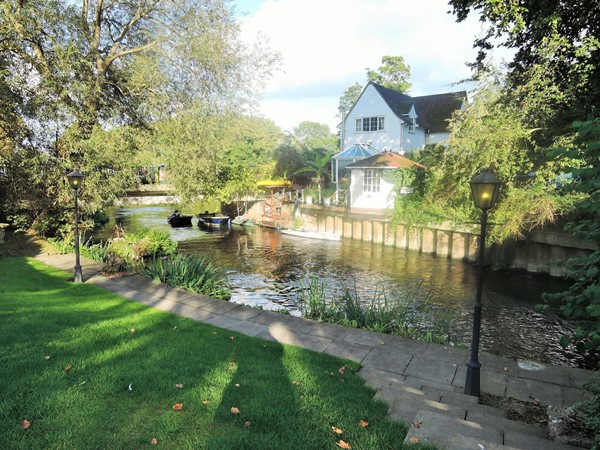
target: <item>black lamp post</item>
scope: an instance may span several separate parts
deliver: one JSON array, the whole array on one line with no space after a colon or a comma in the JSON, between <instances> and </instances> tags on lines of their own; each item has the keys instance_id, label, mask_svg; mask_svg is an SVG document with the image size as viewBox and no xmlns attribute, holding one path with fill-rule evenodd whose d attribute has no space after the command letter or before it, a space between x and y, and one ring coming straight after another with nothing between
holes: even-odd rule
<instances>
[{"instance_id":1,"label":"black lamp post","mask_svg":"<svg viewBox=\"0 0 600 450\"><path fill-rule=\"evenodd\" d=\"M479 243L477 283L476 300L474 307L474 318L470 360L467 364L467 372L464 393L468 395L480 396L480 369L481 365L478 358L481 317L481 302L483 275L486 229L488 214L488 210L493 207L497 199L501 182L494 175L486 170L473 178L470 182L471 189L475 205L482 210L481 219L481 231Z\"/></svg>"},{"instance_id":2,"label":"black lamp post","mask_svg":"<svg viewBox=\"0 0 600 450\"><path fill-rule=\"evenodd\" d=\"M68 180L70 185L74 191L75 201L75 250L76 260L74 270L74 282L82 282L82 269L80 263L79 243L78 222L78 191L83 181L84 176L79 170L75 169L75 170L67 175Z\"/></svg>"}]
</instances>

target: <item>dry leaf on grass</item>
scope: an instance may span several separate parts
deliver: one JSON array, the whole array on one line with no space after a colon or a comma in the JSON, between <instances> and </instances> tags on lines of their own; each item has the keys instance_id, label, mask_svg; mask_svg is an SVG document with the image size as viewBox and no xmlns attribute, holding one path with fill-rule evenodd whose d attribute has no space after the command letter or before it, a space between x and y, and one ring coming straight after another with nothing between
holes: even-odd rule
<instances>
[{"instance_id":1,"label":"dry leaf on grass","mask_svg":"<svg viewBox=\"0 0 600 450\"><path fill-rule=\"evenodd\" d=\"M65 373L69 373L71 370L72 367L69 363L65 368Z\"/></svg>"},{"instance_id":2,"label":"dry leaf on grass","mask_svg":"<svg viewBox=\"0 0 600 450\"><path fill-rule=\"evenodd\" d=\"M231 407L231 413L235 415L239 415L241 413L239 409L240 408L235 407Z\"/></svg>"},{"instance_id":3,"label":"dry leaf on grass","mask_svg":"<svg viewBox=\"0 0 600 450\"><path fill-rule=\"evenodd\" d=\"M332 430L335 434L340 435L343 433L343 429L342 431L340 428L333 426L332 425Z\"/></svg>"},{"instance_id":4,"label":"dry leaf on grass","mask_svg":"<svg viewBox=\"0 0 600 450\"><path fill-rule=\"evenodd\" d=\"M336 445L344 449L350 449L352 448L351 445L346 442L342 440L340 440Z\"/></svg>"},{"instance_id":5,"label":"dry leaf on grass","mask_svg":"<svg viewBox=\"0 0 600 450\"><path fill-rule=\"evenodd\" d=\"M179 383L178 383L174 386L179 389L183 388L183 384Z\"/></svg>"},{"instance_id":6,"label":"dry leaf on grass","mask_svg":"<svg viewBox=\"0 0 600 450\"><path fill-rule=\"evenodd\" d=\"M251 424L249 421L246 421L244 425L246 428L249 428Z\"/></svg>"},{"instance_id":7,"label":"dry leaf on grass","mask_svg":"<svg viewBox=\"0 0 600 450\"><path fill-rule=\"evenodd\" d=\"M181 403L177 403L173 405L173 410L177 411L181 411L183 408L183 404Z\"/></svg>"},{"instance_id":8,"label":"dry leaf on grass","mask_svg":"<svg viewBox=\"0 0 600 450\"><path fill-rule=\"evenodd\" d=\"M362 419L359 421L359 425L364 428L365 426L366 428L369 424L368 422Z\"/></svg>"},{"instance_id":9,"label":"dry leaf on grass","mask_svg":"<svg viewBox=\"0 0 600 450\"><path fill-rule=\"evenodd\" d=\"M130 331L131 333L135 333L136 331L136 329L135 328L131 328Z\"/></svg>"},{"instance_id":10,"label":"dry leaf on grass","mask_svg":"<svg viewBox=\"0 0 600 450\"><path fill-rule=\"evenodd\" d=\"M412 444L417 444L421 441L416 437L414 436L410 438L409 442Z\"/></svg>"},{"instance_id":11,"label":"dry leaf on grass","mask_svg":"<svg viewBox=\"0 0 600 450\"><path fill-rule=\"evenodd\" d=\"M151 443L151 445L158 445L158 440L156 438L152 438Z\"/></svg>"},{"instance_id":12,"label":"dry leaf on grass","mask_svg":"<svg viewBox=\"0 0 600 450\"><path fill-rule=\"evenodd\" d=\"M49 360L51 357L48 355L47 354L44 358L45 360Z\"/></svg>"},{"instance_id":13,"label":"dry leaf on grass","mask_svg":"<svg viewBox=\"0 0 600 450\"><path fill-rule=\"evenodd\" d=\"M344 366L341 367L338 371L339 374L343 375L345 372L347 368L348 367L344 365Z\"/></svg>"},{"instance_id":14,"label":"dry leaf on grass","mask_svg":"<svg viewBox=\"0 0 600 450\"><path fill-rule=\"evenodd\" d=\"M235 338L234 336L229 336L229 339L233 341Z\"/></svg>"},{"instance_id":15,"label":"dry leaf on grass","mask_svg":"<svg viewBox=\"0 0 600 450\"><path fill-rule=\"evenodd\" d=\"M233 361L229 362L229 365L234 366L237 364L236 361Z\"/></svg>"},{"instance_id":16,"label":"dry leaf on grass","mask_svg":"<svg viewBox=\"0 0 600 450\"><path fill-rule=\"evenodd\" d=\"M207 405L211 402L208 400L204 400L203 403L205 405Z\"/></svg>"},{"instance_id":17,"label":"dry leaf on grass","mask_svg":"<svg viewBox=\"0 0 600 450\"><path fill-rule=\"evenodd\" d=\"M239 382L238 384L237 382L234 386L237 388L241 387L240 386Z\"/></svg>"},{"instance_id":18,"label":"dry leaf on grass","mask_svg":"<svg viewBox=\"0 0 600 450\"><path fill-rule=\"evenodd\" d=\"M24 430L29 428L31 424L31 422L27 420L22 420L21 425L21 429L23 429Z\"/></svg>"},{"instance_id":19,"label":"dry leaf on grass","mask_svg":"<svg viewBox=\"0 0 600 450\"><path fill-rule=\"evenodd\" d=\"M344 379L342 378L338 378L338 382L344 382Z\"/></svg>"}]
</instances>

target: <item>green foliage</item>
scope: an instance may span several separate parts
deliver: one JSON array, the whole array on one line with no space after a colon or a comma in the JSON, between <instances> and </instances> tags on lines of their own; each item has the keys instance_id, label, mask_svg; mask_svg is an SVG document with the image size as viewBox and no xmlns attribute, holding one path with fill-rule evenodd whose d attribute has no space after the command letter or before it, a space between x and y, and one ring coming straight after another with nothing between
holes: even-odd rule
<instances>
[{"instance_id":1,"label":"green foliage","mask_svg":"<svg viewBox=\"0 0 600 450\"><path fill-rule=\"evenodd\" d=\"M425 302L414 302L413 296L421 295L419 288L400 293L395 293L392 299L383 289L375 292L370 300L360 298L358 293L347 288L340 294L331 294L327 288L327 281L313 277L307 285L301 286L297 300L297 305L304 317L383 333L447 344L448 340L449 322L441 320L437 321L436 329L426 329L422 324L428 322L422 318L428 312L413 309L415 304L425 305Z\"/></svg>"},{"instance_id":2,"label":"green foliage","mask_svg":"<svg viewBox=\"0 0 600 450\"><path fill-rule=\"evenodd\" d=\"M134 233L128 234L122 239L114 239L111 246L111 251L128 263L145 259L151 257L156 257L172 255L177 248L177 242L172 240L168 232L163 230L153 229L143 229Z\"/></svg>"},{"instance_id":3,"label":"green foliage","mask_svg":"<svg viewBox=\"0 0 600 450\"><path fill-rule=\"evenodd\" d=\"M594 432L596 445L592 449L592 450L600 448L600 372L596 371L592 376L589 382L584 387L591 395L590 399L579 404L578 405L586 415L586 425Z\"/></svg>"},{"instance_id":4,"label":"green foliage","mask_svg":"<svg viewBox=\"0 0 600 450\"><path fill-rule=\"evenodd\" d=\"M573 219L564 229L589 242L599 244L599 248L590 254L569 259L566 263L569 277L575 282L568 290L560 293L544 295L544 300L549 303L559 303L561 312L564 316L578 320L579 324L575 334L569 338L580 346L592 351L600 352L600 118L592 121L574 123L574 128L578 131L573 146L556 150L556 156L565 155L583 162L580 166L572 170L574 181L564 187L566 191L580 194L583 198L577 203Z\"/></svg>"},{"instance_id":5,"label":"green foliage","mask_svg":"<svg viewBox=\"0 0 600 450\"><path fill-rule=\"evenodd\" d=\"M339 100L338 111L338 117L342 118L344 114L347 114L354 105L362 93L363 87L360 83L356 82L345 90Z\"/></svg>"},{"instance_id":6,"label":"green foliage","mask_svg":"<svg viewBox=\"0 0 600 450\"><path fill-rule=\"evenodd\" d=\"M402 56L386 56L382 56L381 65L375 72L367 68L367 79L390 89L403 93L409 92L411 84L408 80L410 77L410 66L406 64Z\"/></svg>"},{"instance_id":7,"label":"green foliage","mask_svg":"<svg viewBox=\"0 0 600 450\"><path fill-rule=\"evenodd\" d=\"M169 257L163 258L155 256L144 264L136 267L139 272L145 276L162 282L171 286L182 288L189 291L203 294L212 297L222 299L230 299L230 290L226 281L226 276L223 270L218 266L214 262L208 255L198 256L178 253Z\"/></svg>"}]
</instances>

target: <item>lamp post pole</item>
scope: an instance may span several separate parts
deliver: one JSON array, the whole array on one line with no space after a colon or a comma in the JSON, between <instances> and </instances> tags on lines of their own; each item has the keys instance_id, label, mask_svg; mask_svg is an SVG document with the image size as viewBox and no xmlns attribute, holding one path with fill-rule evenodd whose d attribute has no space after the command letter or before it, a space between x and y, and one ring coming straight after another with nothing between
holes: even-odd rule
<instances>
[{"instance_id":1,"label":"lamp post pole","mask_svg":"<svg viewBox=\"0 0 600 450\"><path fill-rule=\"evenodd\" d=\"M74 189L75 199L75 258L76 258L74 270L74 282L78 283L82 282L82 269L80 263L79 239L78 224L78 189Z\"/></svg>"},{"instance_id":2,"label":"lamp post pole","mask_svg":"<svg viewBox=\"0 0 600 450\"><path fill-rule=\"evenodd\" d=\"M482 210L481 219L481 230L479 242L476 299L474 306L474 313L473 326L470 361L467 364L467 370L464 393L468 395L480 396L480 369L481 365L478 358L480 335L482 305L481 301L482 293L485 248L486 230L489 209L493 208L499 193L501 181L488 171L484 171L473 178L470 182L471 189L475 206Z\"/></svg>"},{"instance_id":3,"label":"lamp post pole","mask_svg":"<svg viewBox=\"0 0 600 450\"><path fill-rule=\"evenodd\" d=\"M74 191L74 202L75 224L75 252L76 260L74 270L74 282L78 283L82 282L82 269L80 263L80 257L78 223L79 219L78 214L78 189L83 181L84 175L77 169L67 175L68 180L70 185Z\"/></svg>"},{"instance_id":4,"label":"lamp post pole","mask_svg":"<svg viewBox=\"0 0 600 450\"><path fill-rule=\"evenodd\" d=\"M483 278L485 243L486 230L488 214L487 210L483 210L481 216L481 229L478 253L478 262L477 281L476 300L474 306L474 313L472 337L470 361L467 364L467 372L464 393L468 395L480 396L480 369L481 365L478 359L481 319L481 314L482 306L481 302Z\"/></svg>"}]
</instances>

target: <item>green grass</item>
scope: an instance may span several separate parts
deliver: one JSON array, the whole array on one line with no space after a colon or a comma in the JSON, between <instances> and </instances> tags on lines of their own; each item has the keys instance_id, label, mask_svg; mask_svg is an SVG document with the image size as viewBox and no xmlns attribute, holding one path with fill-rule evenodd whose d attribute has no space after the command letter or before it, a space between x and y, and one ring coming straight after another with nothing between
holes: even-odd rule
<instances>
[{"instance_id":1,"label":"green grass","mask_svg":"<svg viewBox=\"0 0 600 450\"><path fill-rule=\"evenodd\" d=\"M330 429L333 425L345 431L341 437L356 449L400 449L407 428L386 418L386 405L372 400L374 392L363 385L356 364L293 347L247 337L156 310L126 300L94 286L68 282L69 274L47 267L32 259L12 257L0 260L0 448L21 449L134 449L144 448L243 449L335 449L338 438ZM26 419L32 423L28 429L21 429L21 422ZM183 411L172 410L175 403L183 403ZM370 423L365 429L358 425L361 419ZM337 371L344 365L349 367L342 376ZM231 414L231 407L239 408L241 415ZM152 438L158 439L158 446L151 445Z\"/></svg>"}]
</instances>

